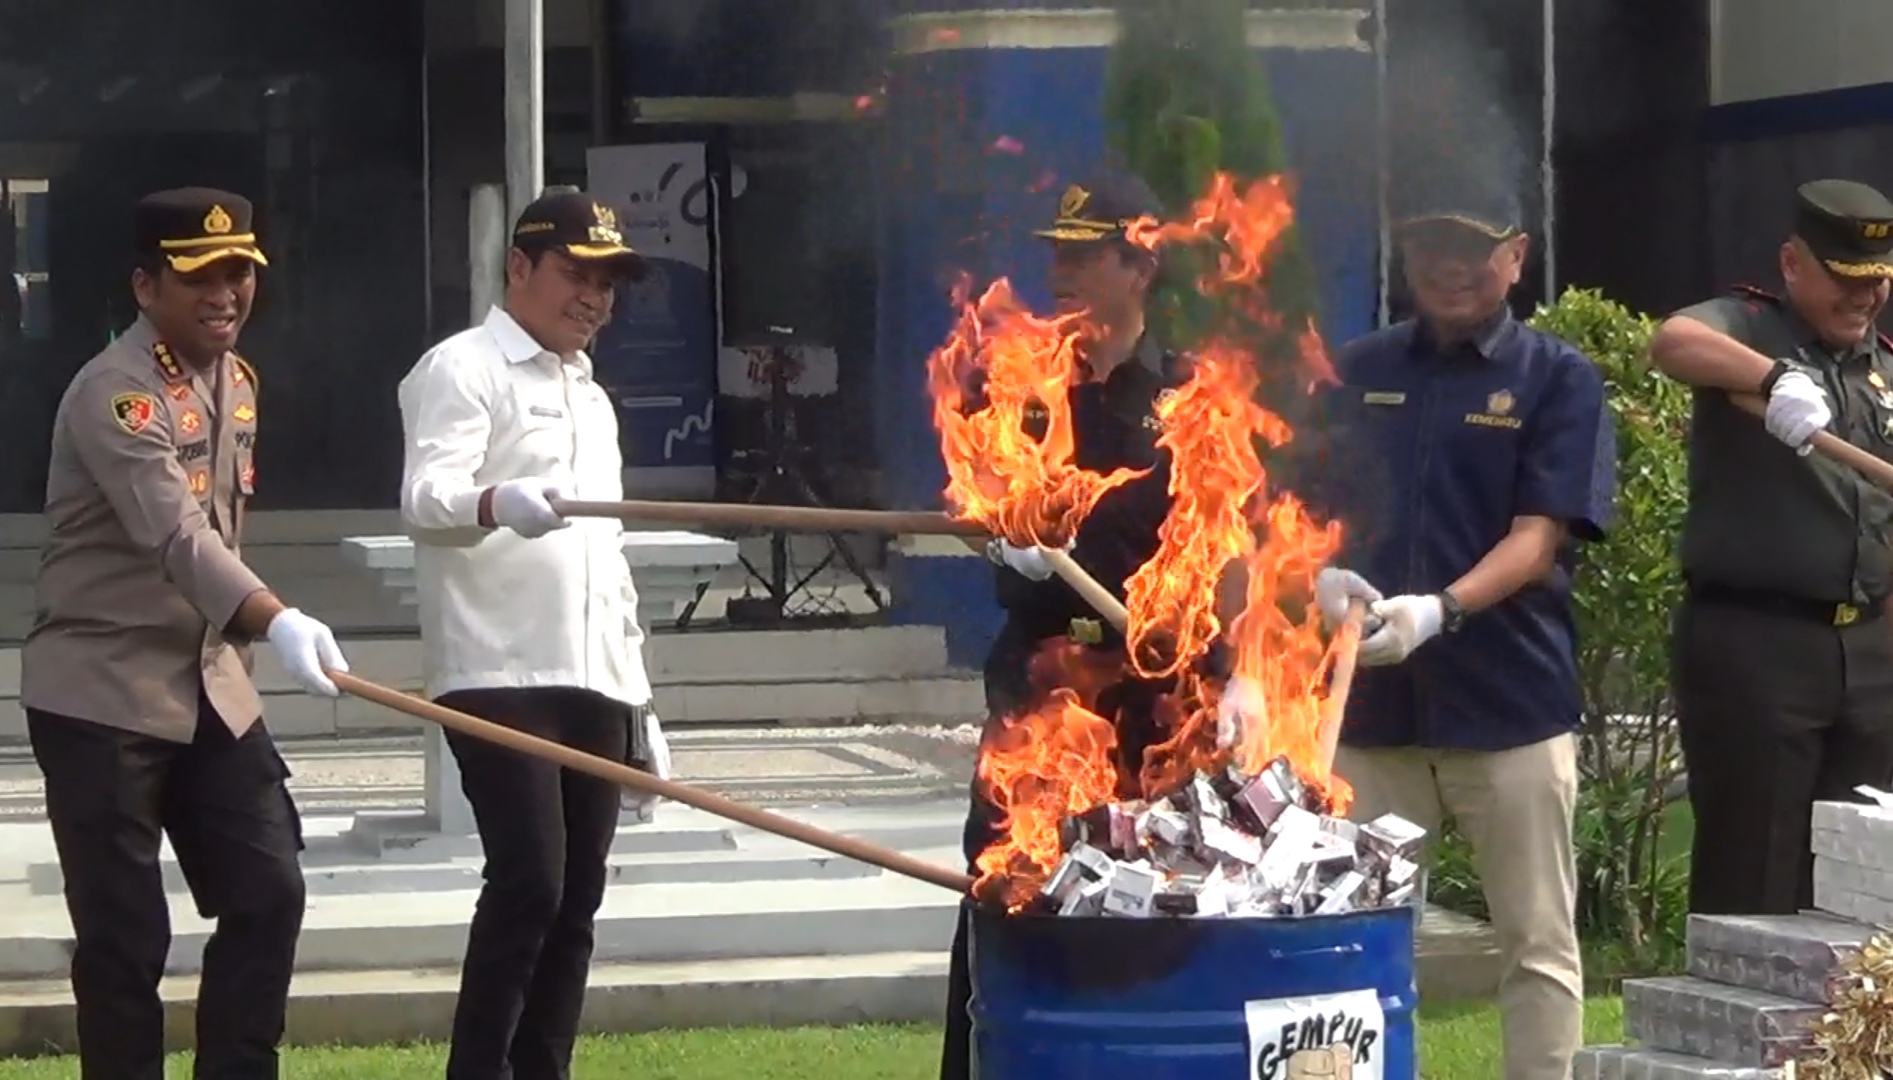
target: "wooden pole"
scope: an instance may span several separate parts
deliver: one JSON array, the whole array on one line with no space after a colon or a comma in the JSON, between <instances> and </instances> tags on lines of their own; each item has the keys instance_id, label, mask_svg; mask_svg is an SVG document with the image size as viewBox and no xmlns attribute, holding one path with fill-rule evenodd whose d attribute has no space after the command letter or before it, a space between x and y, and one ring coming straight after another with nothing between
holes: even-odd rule
<instances>
[{"instance_id":1,"label":"wooden pole","mask_svg":"<svg viewBox=\"0 0 1893 1080\"><path fill-rule=\"evenodd\" d=\"M330 671L326 674L342 691L408 715L585 774L699 809L714 815L959 893L970 894L974 879L969 875L852 837L848 837L722 797L692 786L658 778L629 766L487 721L344 673Z\"/></svg>"},{"instance_id":2,"label":"wooden pole","mask_svg":"<svg viewBox=\"0 0 1893 1080\"><path fill-rule=\"evenodd\" d=\"M1876 487L1893 493L1893 465L1827 431L1818 431L1811 440L1814 450L1830 460L1853 469ZM1757 394L1731 393L1730 398L1739 407L1757 417L1765 416L1767 402Z\"/></svg>"},{"instance_id":3,"label":"wooden pole","mask_svg":"<svg viewBox=\"0 0 1893 1080\"><path fill-rule=\"evenodd\" d=\"M989 535L984 526L940 513L823 508L798 506L650 501L594 502L553 500L553 509L565 517L602 517L727 529L759 528L809 532L875 531L908 535L951 535L967 538L969 542ZM1045 548L1046 557L1053 570L1120 632L1127 627L1128 613L1123 603L1063 551Z\"/></svg>"},{"instance_id":4,"label":"wooden pole","mask_svg":"<svg viewBox=\"0 0 1893 1080\"><path fill-rule=\"evenodd\" d=\"M1128 624L1128 610L1121 601L1079 565L1065 550L1043 549L1048 563L1056 574L1120 632L1125 632Z\"/></svg>"},{"instance_id":5,"label":"wooden pole","mask_svg":"<svg viewBox=\"0 0 1893 1080\"><path fill-rule=\"evenodd\" d=\"M1347 616L1338 630L1335 644L1336 657L1321 723L1319 751L1324 772L1331 774L1338 749L1338 741L1351 688L1357 667L1359 648L1368 607L1364 601L1357 599L1350 602Z\"/></svg>"},{"instance_id":6,"label":"wooden pole","mask_svg":"<svg viewBox=\"0 0 1893 1080\"><path fill-rule=\"evenodd\" d=\"M599 517L716 529L765 529L811 533L842 532L881 532L900 535L943 535L985 537L989 531L977 522L955 519L943 513L918 511L889 511L774 505L636 500L601 502L553 500L553 509L565 517Z\"/></svg>"}]
</instances>

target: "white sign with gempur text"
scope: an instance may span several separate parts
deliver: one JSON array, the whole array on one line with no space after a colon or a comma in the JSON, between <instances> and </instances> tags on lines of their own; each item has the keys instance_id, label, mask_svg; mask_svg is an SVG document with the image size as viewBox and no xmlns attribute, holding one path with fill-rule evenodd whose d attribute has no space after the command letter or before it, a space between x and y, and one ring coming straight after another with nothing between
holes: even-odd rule
<instances>
[{"instance_id":1,"label":"white sign with gempur text","mask_svg":"<svg viewBox=\"0 0 1893 1080\"><path fill-rule=\"evenodd\" d=\"M1385 1043L1385 1018L1377 991L1362 990L1332 994L1251 1001L1245 1005L1251 1080L1382 1080Z\"/></svg>"}]
</instances>

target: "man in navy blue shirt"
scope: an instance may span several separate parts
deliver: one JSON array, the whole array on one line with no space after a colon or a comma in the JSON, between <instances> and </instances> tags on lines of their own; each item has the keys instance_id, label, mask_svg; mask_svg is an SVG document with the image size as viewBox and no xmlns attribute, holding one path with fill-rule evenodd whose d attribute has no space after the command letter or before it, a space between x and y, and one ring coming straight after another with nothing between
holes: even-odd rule
<instances>
[{"instance_id":1,"label":"man in navy blue shirt","mask_svg":"<svg viewBox=\"0 0 1893 1080\"><path fill-rule=\"evenodd\" d=\"M1358 792L1352 815L1362 821L1391 811L1433 831L1449 816L1474 849L1505 968L1500 990L1506 1080L1567 1080L1581 1036L1582 986L1575 922L1575 867L1571 834L1578 782L1574 733L1581 715L1570 595L1574 542L1600 537L1613 505L1615 441L1599 370L1571 345L1513 320L1507 294L1520 278L1529 243L1513 200L1469 184L1400 221L1397 236L1417 316L1347 344L1336 361L1342 385L1329 395L1328 455L1309 491L1315 503L1344 522L1344 555L1319 577L1316 598L1331 626L1340 623L1352 598L1369 601L1371 615L1335 768Z\"/></svg>"}]
</instances>

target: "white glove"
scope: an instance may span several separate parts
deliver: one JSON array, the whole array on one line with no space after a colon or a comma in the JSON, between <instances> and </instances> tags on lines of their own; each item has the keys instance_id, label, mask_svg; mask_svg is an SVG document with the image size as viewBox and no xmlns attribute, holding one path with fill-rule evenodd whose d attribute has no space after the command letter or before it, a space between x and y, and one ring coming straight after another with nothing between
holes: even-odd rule
<instances>
[{"instance_id":1,"label":"white glove","mask_svg":"<svg viewBox=\"0 0 1893 1080\"><path fill-rule=\"evenodd\" d=\"M1812 449L1810 441L1814 434L1826 428L1833 416L1823 392L1808 375L1800 371L1788 371L1777 380L1767 401L1764 416L1764 424L1769 433L1802 455L1808 454Z\"/></svg>"},{"instance_id":2,"label":"white glove","mask_svg":"<svg viewBox=\"0 0 1893 1080\"><path fill-rule=\"evenodd\" d=\"M494 487L491 503L492 518L498 526L508 528L528 539L541 537L553 531L567 527L570 523L553 509L549 500L564 497L563 486L552 480L544 478L522 478L504 482Z\"/></svg>"},{"instance_id":3,"label":"white glove","mask_svg":"<svg viewBox=\"0 0 1893 1080\"><path fill-rule=\"evenodd\" d=\"M994 563L1011 569L1032 581L1043 581L1049 579L1054 572L1046 556L1045 549L1038 547L1019 547L1002 538L995 537L988 543L986 551L988 559Z\"/></svg>"},{"instance_id":4,"label":"white glove","mask_svg":"<svg viewBox=\"0 0 1893 1080\"><path fill-rule=\"evenodd\" d=\"M651 754L651 760L648 764L650 773L660 779L670 779L672 767L671 753L658 716L653 707L644 709L644 728L645 740ZM641 822L653 822L657 804L662 801L661 797L641 791L626 789L622 805L627 809L633 811Z\"/></svg>"},{"instance_id":5,"label":"white glove","mask_svg":"<svg viewBox=\"0 0 1893 1080\"><path fill-rule=\"evenodd\" d=\"M309 693L330 697L339 697L339 690L325 673L325 669L346 673L349 668L329 626L290 607L276 615L267 627L266 636L288 674Z\"/></svg>"},{"instance_id":6,"label":"white glove","mask_svg":"<svg viewBox=\"0 0 1893 1080\"><path fill-rule=\"evenodd\" d=\"M1239 745L1252 727L1266 715L1266 700L1261 686L1251 679L1237 674L1224 684L1217 708L1217 725L1216 744L1219 749L1227 749Z\"/></svg>"},{"instance_id":7,"label":"white glove","mask_svg":"<svg viewBox=\"0 0 1893 1080\"><path fill-rule=\"evenodd\" d=\"M1383 600L1383 594L1358 573L1334 566L1320 570L1315 583L1315 601L1327 629L1331 631L1339 627L1346 619L1351 601L1358 600L1371 604Z\"/></svg>"},{"instance_id":8,"label":"white glove","mask_svg":"<svg viewBox=\"0 0 1893 1080\"><path fill-rule=\"evenodd\" d=\"M1370 607L1370 614L1381 621L1379 627L1360 644L1357 661L1364 666L1379 666L1401 663L1417 649L1440 633L1444 616L1443 604L1438 596L1403 595L1374 602Z\"/></svg>"}]
</instances>

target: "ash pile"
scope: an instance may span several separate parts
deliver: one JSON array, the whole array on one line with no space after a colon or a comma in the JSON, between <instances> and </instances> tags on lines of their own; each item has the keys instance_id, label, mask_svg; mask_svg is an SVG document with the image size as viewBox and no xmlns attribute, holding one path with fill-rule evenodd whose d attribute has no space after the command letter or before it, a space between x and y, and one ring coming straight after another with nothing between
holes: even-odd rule
<instances>
[{"instance_id":1,"label":"ash pile","mask_svg":"<svg viewBox=\"0 0 1893 1080\"><path fill-rule=\"evenodd\" d=\"M1066 916L1165 917L1286 917L1340 914L1409 904L1419 884L1418 854L1427 834L1417 825L1390 814L1361 825L1330 815L1324 794L1301 781L1287 759L1278 759L1259 775L1247 776L1232 767L1221 774L1199 773L1180 790L1153 802L1105 804L1066 821L1062 830L1063 859L1038 897L1033 910Z\"/></svg>"}]
</instances>

